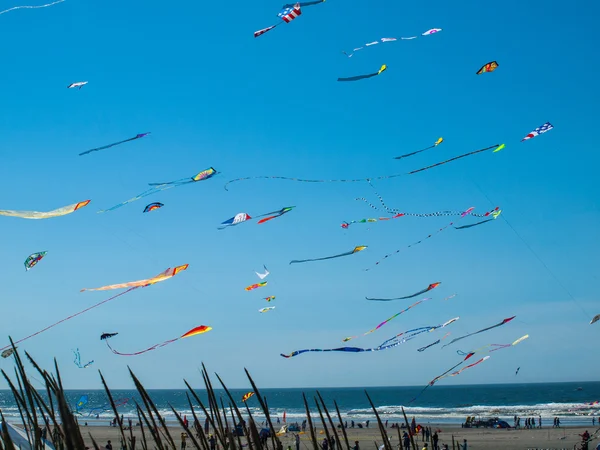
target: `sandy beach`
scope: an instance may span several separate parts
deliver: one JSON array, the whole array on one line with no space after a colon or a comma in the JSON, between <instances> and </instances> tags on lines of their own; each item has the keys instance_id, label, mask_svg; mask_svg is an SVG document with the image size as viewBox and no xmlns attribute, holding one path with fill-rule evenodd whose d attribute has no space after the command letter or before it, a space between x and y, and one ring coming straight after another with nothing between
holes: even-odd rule
<instances>
[{"instance_id":1,"label":"sandy beach","mask_svg":"<svg viewBox=\"0 0 600 450\"><path fill-rule=\"evenodd\" d=\"M580 441L579 435L583 433L586 429L591 433L596 430L591 427L587 428L577 427L557 428L547 428L527 430L499 429L465 429L454 426L438 426L430 424L431 428L438 430L440 444L447 443L452 449L452 435L457 444L467 438L469 450L473 449L518 450L535 449L539 450L562 449L572 450ZM102 448L110 439L115 450L119 449L120 435L118 428L103 426L81 427L86 444L91 447L90 433ZM347 429L348 438L352 446L355 441L359 441L361 449L373 450L382 444L381 437L377 429L372 427L368 429ZM285 449L289 444L294 449L294 433L288 433L280 437ZM312 450L309 433L304 433L301 437L301 450ZM170 431L178 447L180 446L182 429L178 427L171 427ZM397 430L389 428L387 430L395 449L399 444ZM595 439L589 446L590 450L595 449L600 439ZM141 430L134 428L134 437L141 438ZM423 448L422 438L418 438L417 445L419 450ZM324 434L319 434L319 440L323 440ZM192 447L188 440L188 448Z\"/></svg>"}]
</instances>

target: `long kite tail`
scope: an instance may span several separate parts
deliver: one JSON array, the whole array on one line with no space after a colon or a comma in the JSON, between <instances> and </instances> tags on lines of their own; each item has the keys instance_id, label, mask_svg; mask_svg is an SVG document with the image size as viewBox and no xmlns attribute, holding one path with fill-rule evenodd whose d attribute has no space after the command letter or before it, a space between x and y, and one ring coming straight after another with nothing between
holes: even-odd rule
<instances>
[{"instance_id":1,"label":"long kite tail","mask_svg":"<svg viewBox=\"0 0 600 450\"><path fill-rule=\"evenodd\" d=\"M407 173L412 174L427 170L434 167L441 165L472 155L493 149L496 149L500 147L500 143L492 146L482 149L471 152L461 155L452 158L432 165L422 168Z\"/></svg>"},{"instance_id":2,"label":"long kite tail","mask_svg":"<svg viewBox=\"0 0 600 450\"><path fill-rule=\"evenodd\" d=\"M138 287L133 287L116 295L93 305L85 309L63 319L62 319L55 323L46 327L41 330L14 342L15 345L22 342L27 340L44 332L64 322L82 314L90 310L100 306L125 294L137 288ZM0 351L11 347L11 344L0 349Z\"/></svg>"},{"instance_id":3,"label":"long kite tail","mask_svg":"<svg viewBox=\"0 0 600 450\"><path fill-rule=\"evenodd\" d=\"M393 158L398 160L400 159L412 156L433 148L437 146L435 144L426 148L413 152Z\"/></svg>"},{"instance_id":4,"label":"long kite tail","mask_svg":"<svg viewBox=\"0 0 600 450\"><path fill-rule=\"evenodd\" d=\"M472 336L489 330L494 328L499 327L509 322L515 318L517 316L512 316L512 317L504 319L503 321L499 323L494 325L480 330L460 337L454 339L449 343L443 346L442 348L443 348L463 339Z\"/></svg>"},{"instance_id":5,"label":"long kite tail","mask_svg":"<svg viewBox=\"0 0 600 450\"><path fill-rule=\"evenodd\" d=\"M116 350L111 347L109 342L106 339L106 343L108 347L114 354L122 356L135 356L163 347L180 339L179 337L174 339L173 339L157 344L154 345L146 349L137 352L131 353L123 353Z\"/></svg>"},{"instance_id":6,"label":"long kite tail","mask_svg":"<svg viewBox=\"0 0 600 450\"><path fill-rule=\"evenodd\" d=\"M300 263L318 261L332 259L345 256L348 256L354 253L352 250L351 252L347 252L345 253L332 256L311 259L299 260L293 260L288 264Z\"/></svg>"},{"instance_id":7,"label":"long kite tail","mask_svg":"<svg viewBox=\"0 0 600 450\"><path fill-rule=\"evenodd\" d=\"M144 134L139 134L134 137L130 138L114 143L104 146L88 150L79 154L79 156L85 155L94 152L99 151L113 147L127 142L139 139L151 133L142 133Z\"/></svg>"}]
</instances>

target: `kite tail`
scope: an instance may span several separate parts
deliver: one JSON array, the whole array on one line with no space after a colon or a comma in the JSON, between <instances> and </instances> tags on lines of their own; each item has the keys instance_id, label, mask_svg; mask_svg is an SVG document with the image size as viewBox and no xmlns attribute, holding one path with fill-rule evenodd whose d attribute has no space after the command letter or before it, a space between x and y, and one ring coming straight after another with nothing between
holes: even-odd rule
<instances>
[{"instance_id":1,"label":"kite tail","mask_svg":"<svg viewBox=\"0 0 600 450\"><path fill-rule=\"evenodd\" d=\"M135 356L163 347L180 339L179 337L177 338L166 341L162 343L156 344L146 349L137 352L131 353L123 353L116 350L111 347L107 339L106 343L109 348L114 354L122 356Z\"/></svg>"}]
</instances>

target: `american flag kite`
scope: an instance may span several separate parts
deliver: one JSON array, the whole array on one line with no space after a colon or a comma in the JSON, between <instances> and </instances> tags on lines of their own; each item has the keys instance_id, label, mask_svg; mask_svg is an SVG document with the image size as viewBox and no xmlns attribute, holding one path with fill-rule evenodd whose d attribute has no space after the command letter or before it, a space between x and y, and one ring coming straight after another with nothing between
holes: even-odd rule
<instances>
[{"instance_id":1,"label":"american flag kite","mask_svg":"<svg viewBox=\"0 0 600 450\"><path fill-rule=\"evenodd\" d=\"M537 128L531 132L521 140L521 142L535 137L548 131L552 129L553 129L553 125L550 124L550 122L547 122L541 126Z\"/></svg>"},{"instance_id":2,"label":"american flag kite","mask_svg":"<svg viewBox=\"0 0 600 450\"><path fill-rule=\"evenodd\" d=\"M301 8L299 3L297 3L292 7L285 8L277 15L280 17L287 23L289 23L300 15L301 15Z\"/></svg>"},{"instance_id":3,"label":"american flag kite","mask_svg":"<svg viewBox=\"0 0 600 450\"><path fill-rule=\"evenodd\" d=\"M277 26L278 25L274 25L254 32L254 36L255 38L258 37L263 34L271 30Z\"/></svg>"}]
</instances>

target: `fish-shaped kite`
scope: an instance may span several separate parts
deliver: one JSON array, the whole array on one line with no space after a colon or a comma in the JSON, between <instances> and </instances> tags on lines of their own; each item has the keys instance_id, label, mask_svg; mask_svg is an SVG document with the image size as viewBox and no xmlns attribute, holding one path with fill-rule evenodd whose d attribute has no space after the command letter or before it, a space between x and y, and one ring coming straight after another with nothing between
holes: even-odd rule
<instances>
[{"instance_id":1,"label":"fish-shaped kite","mask_svg":"<svg viewBox=\"0 0 600 450\"><path fill-rule=\"evenodd\" d=\"M374 77L379 75L387 69L387 65L383 64L380 69L376 72L368 74L344 78L338 78L337 81L341 82L345 82L356 81L369 78Z\"/></svg>"},{"instance_id":2,"label":"fish-shaped kite","mask_svg":"<svg viewBox=\"0 0 600 450\"><path fill-rule=\"evenodd\" d=\"M115 210L127 204L138 200L142 198L153 194L162 191L176 187L208 179L217 174L217 171L211 167L200 172L194 176L181 179L169 182L157 183L148 183L151 188L132 198L105 210L97 211L101 213Z\"/></svg>"},{"instance_id":3,"label":"fish-shaped kite","mask_svg":"<svg viewBox=\"0 0 600 450\"><path fill-rule=\"evenodd\" d=\"M144 209L143 212L144 213L150 212L163 207L165 205L159 202L149 203Z\"/></svg>"},{"instance_id":4,"label":"fish-shaped kite","mask_svg":"<svg viewBox=\"0 0 600 450\"><path fill-rule=\"evenodd\" d=\"M594 316L590 322L590 324L594 324L596 322L600 320L600 314L599 314L595 316Z\"/></svg>"},{"instance_id":5,"label":"fish-shaped kite","mask_svg":"<svg viewBox=\"0 0 600 450\"><path fill-rule=\"evenodd\" d=\"M269 283L267 282L260 282L262 283L257 283L246 287L245 289L246 291L250 291L258 288L266 286Z\"/></svg>"},{"instance_id":6,"label":"fish-shaped kite","mask_svg":"<svg viewBox=\"0 0 600 450\"><path fill-rule=\"evenodd\" d=\"M100 336L100 340L104 340L115 336L118 335L118 332L114 333L104 333Z\"/></svg>"},{"instance_id":7,"label":"fish-shaped kite","mask_svg":"<svg viewBox=\"0 0 600 450\"><path fill-rule=\"evenodd\" d=\"M267 301L267 302L271 302L271 301L276 299L276 296L269 296L263 299Z\"/></svg>"},{"instance_id":8,"label":"fish-shaped kite","mask_svg":"<svg viewBox=\"0 0 600 450\"><path fill-rule=\"evenodd\" d=\"M325 257L312 259L300 260L293 260L288 264L300 263L316 261L331 259L341 257L348 256L361 251L365 250L369 246L357 246L351 251L344 253L336 255Z\"/></svg>"},{"instance_id":9,"label":"fish-shaped kite","mask_svg":"<svg viewBox=\"0 0 600 450\"><path fill-rule=\"evenodd\" d=\"M241 401L244 402L245 402L253 396L256 394L252 391L248 392L249 393L244 394Z\"/></svg>"},{"instance_id":10,"label":"fish-shaped kite","mask_svg":"<svg viewBox=\"0 0 600 450\"><path fill-rule=\"evenodd\" d=\"M477 72L476 74L479 75L483 73L493 72L498 67L498 63L496 61L492 61L492 62L487 63L480 68Z\"/></svg>"},{"instance_id":11,"label":"fish-shaped kite","mask_svg":"<svg viewBox=\"0 0 600 450\"><path fill-rule=\"evenodd\" d=\"M122 356L136 356L165 346L184 338L190 337L206 333L212 329L212 327L204 325L201 325L190 330L184 334L176 338L168 340L164 342L156 344L150 347L143 350L132 353L123 353L113 349L107 338L105 341L108 347L114 354Z\"/></svg>"},{"instance_id":12,"label":"fish-shaped kite","mask_svg":"<svg viewBox=\"0 0 600 450\"><path fill-rule=\"evenodd\" d=\"M262 219L258 221L258 225L268 221L281 216L291 211L296 206L292 206L290 207L285 207L278 211L267 213L257 217L269 216Z\"/></svg>"},{"instance_id":13,"label":"fish-shaped kite","mask_svg":"<svg viewBox=\"0 0 600 450\"><path fill-rule=\"evenodd\" d=\"M44 252L40 252L34 253L27 257L27 258L24 263L26 270L27 271L28 271L36 265L40 261L44 258L47 253L46 251L42 251Z\"/></svg>"},{"instance_id":14,"label":"fish-shaped kite","mask_svg":"<svg viewBox=\"0 0 600 450\"><path fill-rule=\"evenodd\" d=\"M131 138L126 139L121 141L110 144L100 147L91 149L86 151L79 154L79 156L85 155L90 153L106 149L131 141L139 139L151 134L150 132L145 132L147 133L141 133Z\"/></svg>"},{"instance_id":15,"label":"fish-shaped kite","mask_svg":"<svg viewBox=\"0 0 600 450\"><path fill-rule=\"evenodd\" d=\"M3 358L7 358L11 356L14 352L14 350L12 347L2 351L2 353L0 355Z\"/></svg>"},{"instance_id":16,"label":"fish-shaped kite","mask_svg":"<svg viewBox=\"0 0 600 450\"><path fill-rule=\"evenodd\" d=\"M127 288L138 287L144 287L158 283L164 281L173 277L180 272L186 270L189 266L189 264L183 264L185 265L178 266L174 268L169 268L154 277L148 279L105 286L97 288L85 288L81 290L81 292L88 291L102 291L107 290Z\"/></svg>"},{"instance_id":17,"label":"fish-shaped kite","mask_svg":"<svg viewBox=\"0 0 600 450\"><path fill-rule=\"evenodd\" d=\"M412 298L418 296L438 287L441 283L442 282L436 282L431 284L426 288L420 291L410 295L402 297L385 299L381 298L372 298L364 297L368 300L373 301L389 301L407 299Z\"/></svg>"},{"instance_id":18,"label":"fish-shaped kite","mask_svg":"<svg viewBox=\"0 0 600 450\"><path fill-rule=\"evenodd\" d=\"M77 88L80 90L84 85L88 84L88 81L81 81L83 82L78 82L72 83L68 86L67 87L68 89Z\"/></svg>"},{"instance_id":19,"label":"fish-shaped kite","mask_svg":"<svg viewBox=\"0 0 600 450\"><path fill-rule=\"evenodd\" d=\"M552 124L550 122L546 122L546 123L538 127L522 139L521 142L526 140L531 139L539 135L547 132L554 128Z\"/></svg>"},{"instance_id":20,"label":"fish-shaped kite","mask_svg":"<svg viewBox=\"0 0 600 450\"><path fill-rule=\"evenodd\" d=\"M425 36L434 34L442 31L442 29L440 28L433 28L428 30L423 33L422 32L422 36Z\"/></svg>"},{"instance_id":21,"label":"fish-shaped kite","mask_svg":"<svg viewBox=\"0 0 600 450\"><path fill-rule=\"evenodd\" d=\"M81 208L85 207L89 204L91 200L87 200L74 204L65 206L48 212L26 211L0 210L0 216L16 217L26 219L45 219L63 216L74 212Z\"/></svg>"}]
</instances>

